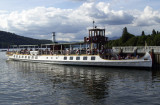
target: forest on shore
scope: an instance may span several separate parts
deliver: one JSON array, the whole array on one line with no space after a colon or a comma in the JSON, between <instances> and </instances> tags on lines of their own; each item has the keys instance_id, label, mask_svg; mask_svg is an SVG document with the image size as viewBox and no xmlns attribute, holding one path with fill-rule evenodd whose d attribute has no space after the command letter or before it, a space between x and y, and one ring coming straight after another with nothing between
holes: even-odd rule
<instances>
[{"instance_id":1,"label":"forest on shore","mask_svg":"<svg viewBox=\"0 0 160 105\"><path fill-rule=\"evenodd\" d=\"M52 43L52 41L50 40L42 40L30 38L18 35L17 35L13 33L2 31L0 31L0 48L7 48L11 45L36 45L45 44Z\"/></svg>"},{"instance_id":2,"label":"forest on shore","mask_svg":"<svg viewBox=\"0 0 160 105\"><path fill-rule=\"evenodd\" d=\"M155 29L152 30L152 34L146 35L144 31L142 31L141 35L137 36L132 34L128 32L127 27L123 28L122 36L120 38L116 40L111 40L105 45L107 46L111 48L111 47L116 46L146 46L144 45L151 46L160 46L160 32L155 30Z\"/></svg>"}]
</instances>

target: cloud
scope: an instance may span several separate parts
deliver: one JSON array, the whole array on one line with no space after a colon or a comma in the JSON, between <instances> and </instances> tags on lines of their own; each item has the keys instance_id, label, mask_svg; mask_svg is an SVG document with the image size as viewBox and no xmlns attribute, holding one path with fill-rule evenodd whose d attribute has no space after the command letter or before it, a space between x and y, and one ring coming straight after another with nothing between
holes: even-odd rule
<instances>
[{"instance_id":1,"label":"cloud","mask_svg":"<svg viewBox=\"0 0 160 105\"><path fill-rule=\"evenodd\" d=\"M57 40L65 40L69 41L78 40L83 40L83 36L88 36L88 33L87 28L92 27L92 23L93 19L96 21L96 25L100 26L98 27L103 27L107 26L106 34L109 35L120 33L121 33L123 27L130 25L141 26L152 25L160 23L160 16L158 11L154 11L151 7L147 6L144 10L145 11L139 11L139 10L131 12L130 11L118 10L112 10L110 7L111 4L104 2L97 2L99 3L91 2L84 2L81 6L75 9L63 9L52 7L37 7L32 9L26 10L20 11L22 12L15 11L8 13L10 12L2 11L0 13L0 30L4 30L16 33L24 36L36 38L51 39L51 34L52 32L56 32L57 37L56 35ZM119 29L115 33L115 26L116 28L118 24L119 25Z\"/></svg>"},{"instance_id":2,"label":"cloud","mask_svg":"<svg viewBox=\"0 0 160 105\"><path fill-rule=\"evenodd\" d=\"M97 0L71 0L69 1L73 1L80 2L80 1L87 2L92 2Z\"/></svg>"},{"instance_id":3,"label":"cloud","mask_svg":"<svg viewBox=\"0 0 160 105\"><path fill-rule=\"evenodd\" d=\"M80 7L80 11L83 11L83 14L85 14L91 18L94 19L101 24L117 25L126 24L131 24L134 19L134 17L130 14L124 11L120 10L118 11L110 10L110 5L109 3L99 2L98 4L92 3L85 3Z\"/></svg>"},{"instance_id":4,"label":"cloud","mask_svg":"<svg viewBox=\"0 0 160 105\"><path fill-rule=\"evenodd\" d=\"M58 32L67 33L65 32L72 33L76 31L80 30L80 27L78 28L75 27L78 26L78 21L74 21L76 20L74 18L72 23L72 19L68 16L74 11L70 9L60 9L52 7L51 8L39 7L38 7L30 10L20 12L16 12L16 11L6 15L0 15L0 22L4 24L2 24L0 25L1 29L3 29L11 31L22 34L46 34L46 33L54 31Z\"/></svg>"},{"instance_id":5,"label":"cloud","mask_svg":"<svg viewBox=\"0 0 160 105\"><path fill-rule=\"evenodd\" d=\"M8 11L2 10L0 10L0 14L4 14L8 13Z\"/></svg>"},{"instance_id":6,"label":"cloud","mask_svg":"<svg viewBox=\"0 0 160 105\"><path fill-rule=\"evenodd\" d=\"M160 12L158 11L154 11L151 7L147 6L146 6L143 12L140 12L138 16L137 15L134 21L133 20L133 25L136 26L147 26L156 25L160 24Z\"/></svg>"}]
</instances>

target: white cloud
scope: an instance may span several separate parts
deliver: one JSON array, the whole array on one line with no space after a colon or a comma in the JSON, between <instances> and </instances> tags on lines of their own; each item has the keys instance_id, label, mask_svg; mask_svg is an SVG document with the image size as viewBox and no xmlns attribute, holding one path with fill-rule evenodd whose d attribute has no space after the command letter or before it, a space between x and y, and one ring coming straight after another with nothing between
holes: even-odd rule
<instances>
[{"instance_id":1,"label":"white cloud","mask_svg":"<svg viewBox=\"0 0 160 105\"><path fill-rule=\"evenodd\" d=\"M102 24L116 25L125 24L131 24L134 18L130 13L120 10L118 11L110 10L110 5L109 3L101 2L97 3L99 4L91 3L85 3L80 7L81 13L86 14L88 16L90 17L88 18L94 19L98 22Z\"/></svg>"},{"instance_id":2,"label":"white cloud","mask_svg":"<svg viewBox=\"0 0 160 105\"><path fill-rule=\"evenodd\" d=\"M56 31L57 35L57 40L65 40L70 41L79 40L83 40L83 37L88 35L87 30L86 30L89 26L92 27L92 24L93 18L96 22L96 26L97 25L101 27L107 27L106 34L109 35L114 35L119 33L121 35L122 30L121 30L123 27L128 26L132 24L136 26L141 26L159 24L160 22L160 15L159 11L155 11L150 7L148 6L142 11L137 10L132 12L128 11L120 10L112 10L110 7L111 4L104 2L97 2L99 3L91 2L84 2L79 8L72 10L74 9L63 9L51 7L37 7L32 9L26 10L24 10L20 12L15 11L10 13L5 11L6 12L0 12L0 28L1 30L5 30L19 34L25 36L36 38L51 39L51 33ZM115 32L115 27L117 30L117 32Z\"/></svg>"},{"instance_id":3,"label":"white cloud","mask_svg":"<svg viewBox=\"0 0 160 105\"><path fill-rule=\"evenodd\" d=\"M71 0L69 1L73 1L80 2L80 1L87 2L92 2L97 0Z\"/></svg>"},{"instance_id":4,"label":"white cloud","mask_svg":"<svg viewBox=\"0 0 160 105\"><path fill-rule=\"evenodd\" d=\"M4 14L8 13L8 11L2 10L0 10L0 14Z\"/></svg>"},{"instance_id":5,"label":"white cloud","mask_svg":"<svg viewBox=\"0 0 160 105\"><path fill-rule=\"evenodd\" d=\"M72 33L68 33L66 34L62 33L58 33L56 37L56 40L61 41L74 41L70 39L73 39L75 38L75 35Z\"/></svg>"},{"instance_id":6,"label":"white cloud","mask_svg":"<svg viewBox=\"0 0 160 105\"><path fill-rule=\"evenodd\" d=\"M133 23L134 26L148 26L160 24L160 12L158 11L154 11L151 7L147 6L146 6L143 12L142 12L137 16L136 17L136 18Z\"/></svg>"}]
</instances>

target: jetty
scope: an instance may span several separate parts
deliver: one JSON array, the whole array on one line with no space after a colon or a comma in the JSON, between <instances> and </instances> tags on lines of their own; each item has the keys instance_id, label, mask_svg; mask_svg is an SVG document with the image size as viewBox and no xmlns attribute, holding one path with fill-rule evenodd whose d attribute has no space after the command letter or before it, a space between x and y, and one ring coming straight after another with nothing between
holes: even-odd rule
<instances>
[{"instance_id":1,"label":"jetty","mask_svg":"<svg viewBox=\"0 0 160 105\"><path fill-rule=\"evenodd\" d=\"M135 53L139 54L147 52L149 52L151 55L153 63L153 65L160 65L160 46L120 46L116 47L112 47L113 52L116 53L121 53L119 52L124 53Z\"/></svg>"}]
</instances>

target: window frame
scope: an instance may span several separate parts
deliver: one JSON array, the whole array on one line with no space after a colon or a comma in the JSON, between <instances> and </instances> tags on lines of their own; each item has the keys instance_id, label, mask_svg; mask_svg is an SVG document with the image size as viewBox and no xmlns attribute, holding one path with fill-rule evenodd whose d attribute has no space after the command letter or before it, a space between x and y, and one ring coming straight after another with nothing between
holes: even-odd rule
<instances>
[{"instance_id":1,"label":"window frame","mask_svg":"<svg viewBox=\"0 0 160 105\"><path fill-rule=\"evenodd\" d=\"M89 58L86 56L84 56L83 59L84 60L87 60ZM85 59L85 58L86 58L87 59Z\"/></svg>"},{"instance_id":2,"label":"window frame","mask_svg":"<svg viewBox=\"0 0 160 105\"><path fill-rule=\"evenodd\" d=\"M95 56L91 56L91 60L96 60L96 57Z\"/></svg>"}]
</instances>

